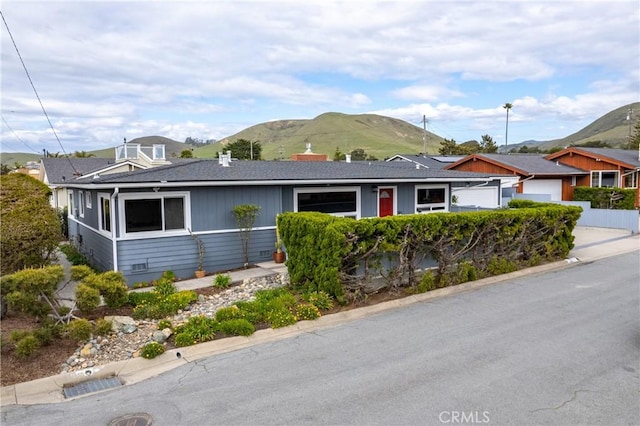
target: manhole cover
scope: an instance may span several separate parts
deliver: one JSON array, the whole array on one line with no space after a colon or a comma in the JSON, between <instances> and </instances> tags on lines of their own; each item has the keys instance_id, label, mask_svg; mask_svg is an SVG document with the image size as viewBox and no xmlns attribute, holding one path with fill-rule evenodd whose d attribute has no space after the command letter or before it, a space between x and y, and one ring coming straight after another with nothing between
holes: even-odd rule
<instances>
[{"instance_id":1,"label":"manhole cover","mask_svg":"<svg viewBox=\"0 0 640 426\"><path fill-rule=\"evenodd\" d=\"M135 413L126 415L113 419L107 426L150 426L153 424L152 419L150 415L146 413Z\"/></svg>"}]
</instances>

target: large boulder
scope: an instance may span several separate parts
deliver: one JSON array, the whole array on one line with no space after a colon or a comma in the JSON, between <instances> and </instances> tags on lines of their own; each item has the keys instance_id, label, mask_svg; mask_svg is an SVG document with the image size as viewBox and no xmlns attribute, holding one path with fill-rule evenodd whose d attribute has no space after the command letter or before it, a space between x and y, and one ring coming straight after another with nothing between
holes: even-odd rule
<instances>
[{"instance_id":1,"label":"large boulder","mask_svg":"<svg viewBox=\"0 0 640 426\"><path fill-rule=\"evenodd\" d=\"M104 319L112 322L112 331L117 332L122 332L126 334L132 333L137 330L137 325L134 319L128 316L105 316Z\"/></svg>"}]
</instances>

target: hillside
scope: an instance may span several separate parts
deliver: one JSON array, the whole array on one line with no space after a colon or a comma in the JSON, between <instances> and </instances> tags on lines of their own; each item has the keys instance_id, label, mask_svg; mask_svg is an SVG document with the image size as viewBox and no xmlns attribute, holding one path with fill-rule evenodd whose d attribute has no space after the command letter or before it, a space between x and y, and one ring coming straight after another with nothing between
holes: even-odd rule
<instances>
[{"instance_id":1,"label":"hillside","mask_svg":"<svg viewBox=\"0 0 640 426\"><path fill-rule=\"evenodd\" d=\"M629 133L629 122L626 118L630 107L634 112L631 122L632 127L638 119L638 115L640 112L640 102L631 104L620 107L606 114L579 131L563 138L543 142L538 145L538 148L546 150L556 147L563 148L572 144L577 145L592 141L599 141L608 143L611 147L622 148L628 139Z\"/></svg>"},{"instance_id":2,"label":"hillside","mask_svg":"<svg viewBox=\"0 0 640 426\"><path fill-rule=\"evenodd\" d=\"M331 158L338 147L343 154L358 148L380 159L399 153L418 153L423 151L423 129L401 120L372 114L351 115L333 112L329 112L312 119L280 120L258 124L223 139L216 143L199 147L193 149L194 156L200 158L213 158L228 143L241 138L260 141L263 148L263 158L268 160L281 158L289 159L292 154L304 152L306 148L306 143L311 143L313 152L326 154ZM614 147L621 147L627 140L629 133L629 123L626 118L630 107L634 110L632 125L637 121L640 114L640 102L620 107L606 114L581 130L564 138L547 141L527 141L509 145L508 150L517 149L523 145L536 146L544 150L592 141L603 141ZM160 136L149 136L131 140L129 143L139 143L143 145L164 144L167 157L180 156L181 150L193 148L188 144ZM28 161L39 161L41 155L20 153L1 153L1 162L12 167L15 163L24 164ZM427 131L427 153L436 154L443 138ZM90 152L97 157L114 158L114 147ZM508 147L500 147L501 152Z\"/></svg>"},{"instance_id":3,"label":"hillside","mask_svg":"<svg viewBox=\"0 0 640 426\"><path fill-rule=\"evenodd\" d=\"M290 158L292 154L305 152L306 143L311 143L313 153L327 154L331 158L338 147L344 154L360 147L368 154L381 159L397 153L418 153L423 151L423 129L398 119L371 114L352 115L330 112L309 120L281 120L255 125L219 141L223 146L229 142L239 139L258 140L262 145L264 159ZM198 157L214 157L216 152L224 148L217 144L196 148L193 153ZM427 131L427 153L436 153L443 138Z\"/></svg>"}]
</instances>

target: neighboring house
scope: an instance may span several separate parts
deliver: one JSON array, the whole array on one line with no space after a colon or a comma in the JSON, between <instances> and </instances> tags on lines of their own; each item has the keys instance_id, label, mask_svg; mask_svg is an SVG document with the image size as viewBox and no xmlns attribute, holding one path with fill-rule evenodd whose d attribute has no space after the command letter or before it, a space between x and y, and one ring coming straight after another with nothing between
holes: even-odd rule
<instances>
[{"instance_id":1,"label":"neighboring house","mask_svg":"<svg viewBox=\"0 0 640 426\"><path fill-rule=\"evenodd\" d=\"M494 186L490 186L483 183L475 183L473 184L469 182L464 186L453 188L452 193L458 206L469 206L485 208L497 208L502 207L502 195L500 189ZM429 169L442 170L462 160L466 156L443 156L445 155L434 156L422 154L398 154L387 159L388 162L409 162ZM496 179L500 179L502 188L509 188L518 181L518 177L514 177L510 172L502 171L498 171L492 177Z\"/></svg>"},{"instance_id":2,"label":"neighboring house","mask_svg":"<svg viewBox=\"0 0 640 426\"><path fill-rule=\"evenodd\" d=\"M549 194L552 201L571 201L573 197L573 189L578 183L579 179L586 177L589 173L578 168L545 159L543 155L527 154L471 154L456 162L445 167L446 170L453 170L486 173L499 175L508 174L519 178L513 184L517 193L538 194Z\"/></svg>"},{"instance_id":3,"label":"neighboring house","mask_svg":"<svg viewBox=\"0 0 640 426\"><path fill-rule=\"evenodd\" d=\"M640 191L638 183L640 176L640 152L633 150L629 150L602 148L570 147L545 157L549 161L554 161L578 168L589 173L578 178L577 186L630 188L636 190L636 207L640 206Z\"/></svg>"},{"instance_id":4,"label":"neighboring house","mask_svg":"<svg viewBox=\"0 0 640 426\"><path fill-rule=\"evenodd\" d=\"M49 200L53 208L66 208L70 201L65 184L69 181L84 177L91 177L100 175L140 170L171 163L164 158L164 145L142 146L138 144L128 144L115 147L115 159L89 157L81 158L69 157L43 158L40 163L38 179L49 186L52 192ZM77 207L84 204L91 205L91 199L86 199L85 203L75 203Z\"/></svg>"},{"instance_id":5,"label":"neighboring house","mask_svg":"<svg viewBox=\"0 0 640 426\"><path fill-rule=\"evenodd\" d=\"M85 204L72 205L69 221L69 236L97 269L121 271L129 284L156 279L166 270L172 270L178 278L192 278L198 262L197 244L190 234L190 230L203 241L206 248L204 266L209 273L242 267L243 255L238 226L232 213L233 206L244 204L255 204L261 207L249 244L249 261L253 263L271 259L275 240L275 220L278 213L292 211L319 211L341 216L359 218L449 210L452 191L468 185L483 185L496 188L496 194L500 193L500 180L486 174L417 167L411 163L365 162L235 161L231 161L229 152L218 160L196 160L123 173L94 175L65 181L64 185L71 195L71 200L85 200ZM90 208L86 203L87 199L92 200Z\"/></svg>"}]
</instances>

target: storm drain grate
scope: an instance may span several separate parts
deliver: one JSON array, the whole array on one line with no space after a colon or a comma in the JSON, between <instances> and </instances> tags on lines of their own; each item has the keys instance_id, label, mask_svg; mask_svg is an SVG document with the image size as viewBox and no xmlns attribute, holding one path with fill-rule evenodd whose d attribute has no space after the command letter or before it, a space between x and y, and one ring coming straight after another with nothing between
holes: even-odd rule
<instances>
[{"instance_id":1,"label":"storm drain grate","mask_svg":"<svg viewBox=\"0 0 640 426\"><path fill-rule=\"evenodd\" d=\"M118 387L122 385L117 377L112 377L108 378L102 379L97 379L85 382L80 383L72 386L63 388L63 391L65 398L70 398L107 389Z\"/></svg>"}]
</instances>

